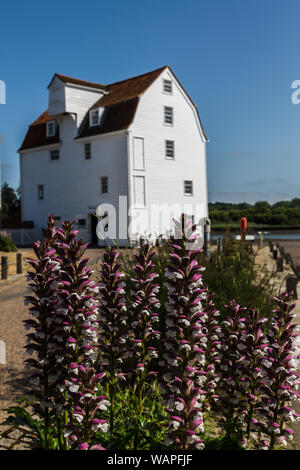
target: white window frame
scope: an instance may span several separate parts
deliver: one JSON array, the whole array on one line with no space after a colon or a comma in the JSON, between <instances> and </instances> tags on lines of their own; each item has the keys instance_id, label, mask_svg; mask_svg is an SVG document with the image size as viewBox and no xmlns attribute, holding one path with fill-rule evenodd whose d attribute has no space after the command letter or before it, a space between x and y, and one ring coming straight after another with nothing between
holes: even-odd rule
<instances>
[{"instance_id":1,"label":"white window frame","mask_svg":"<svg viewBox=\"0 0 300 470\"><path fill-rule=\"evenodd\" d=\"M56 133L56 122L55 120L51 120L46 122L46 137L54 137ZM52 132L50 131L52 128Z\"/></svg>"},{"instance_id":2,"label":"white window frame","mask_svg":"<svg viewBox=\"0 0 300 470\"><path fill-rule=\"evenodd\" d=\"M133 169L137 171L145 171L145 145L144 138L134 136L133 139ZM142 142L142 168L137 168L137 162L136 155L135 150L136 152L135 142L138 140Z\"/></svg>"},{"instance_id":3,"label":"white window frame","mask_svg":"<svg viewBox=\"0 0 300 470\"><path fill-rule=\"evenodd\" d=\"M143 175L134 175L134 206L137 208L141 209L146 207L146 187L145 176ZM138 204L137 202L136 185L136 179L138 178L142 178L143 184L143 202L142 204Z\"/></svg>"},{"instance_id":4,"label":"white window frame","mask_svg":"<svg viewBox=\"0 0 300 470\"><path fill-rule=\"evenodd\" d=\"M91 144L92 143L88 142L84 144L84 150L85 160L90 160L92 156L92 153ZM88 157L86 156L89 155Z\"/></svg>"},{"instance_id":5,"label":"white window frame","mask_svg":"<svg viewBox=\"0 0 300 470\"><path fill-rule=\"evenodd\" d=\"M172 80L168 79L163 79L163 93L165 94L172 95L173 93L173 84ZM170 91L169 91L165 89L165 85L170 86Z\"/></svg>"},{"instance_id":6,"label":"white window frame","mask_svg":"<svg viewBox=\"0 0 300 470\"><path fill-rule=\"evenodd\" d=\"M168 160L174 160L175 158L175 141L173 140L168 139L166 140L165 141L165 158ZM172 152L172 156L168 156L168 151L171 151L170 147L168 150L168 143L172 143Z\"/></svg>"},{"instance_id":7,"label":"white window frame","mask_svg":"<svg viewBox=\"0 0 300 470\"><path fill-rule=\"evenodd\" d=\"M184 180L184 195L187 196L193 196L193 180ZM191 183L191 192L186 192L186 184L189 183L187 184Z\"/></svg>"},{"instance_id":8,"label":"white window frame","mask_svg":"<svg viewBox=\"0 0 300 470\"><path fill-rule=\"evenodd\" d=\"M100 112L99 108L91 109L89 115L90 127L94 127L99 126L100 122ZM94 122L94 118L95 114L97 117L97 121Z\"/></svg>"},{"instance_id":9,"label":"white window frame","mask_svg":"<svg viewBox=\"0 0 300 470\"><path fill-rule=\"evenodd\" d=\"M60 153L59 149L53 149L51 150L50 151L50 161L56 161L60 160ZM57 152L58 154L58 158L52 158L53 152Z\"/></svg>"},{"instance_id":10,"label":"white window frame","mask_svg":"<svg viewBox=\"0 0 300 470\"><path fill-rule=\"evenodd\" d=\"M167 126L173 126L174 124L174 108L170 106L164 106L164 125ZM172 110L171 117L171 122L167 122L166 120L167 116L167 110Z\"/></svg>"}]
</instances>

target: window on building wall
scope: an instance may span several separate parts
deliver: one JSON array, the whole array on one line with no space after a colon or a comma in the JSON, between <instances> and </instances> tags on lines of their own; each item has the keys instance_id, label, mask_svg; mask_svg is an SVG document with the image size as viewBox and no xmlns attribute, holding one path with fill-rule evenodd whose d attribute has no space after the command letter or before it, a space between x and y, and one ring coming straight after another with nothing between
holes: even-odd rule
<instances>
[{"instance_id":1,"label":"window on building wall","mask_svg":"<svg viewBox=\"0 0 300 470\"><path fill-rule=\"evenodd\" d=\"M172 94L172 82L173 81L164 79L163 82L163 92L167 94Z\"/></svg>"},{"instance_id":2,"label":"window on building wall","mask_svg":"<svg viewBox=\"0 0 300 470\"><path fill-rule=\"evenodd\" d=\"M143 170L145 169L144 164L144 138L134 137L133 142L133 148L134 166L134 170Z\"/></svg>"},{"instance_id":3,"label":"window on building wall","mask_svg":"<svg viewBox=\"0 0 300 470\"><path fill-rule=\"evenodd\" d=\"M102 194L108 193L108 177L101 177L101 188Z\"/></svg>"},{"instance_id":4,"label":"window on building wall","mask_svg":"<svg viewBox=\"0 0 300 470\"><path fill-rule=\"evenodd\" d=\"M104 109L105 108L94 108L96 109L92 109L89 114L90 126L91 127L100 125L101 121L101 117L103 113Z\"/></svg>"},{"instance_id":5,"label":"window on building wall","mask_svg":"<svg viewBox=\"0 0 300 470\"><path fill-rule=\"evenodd\" d=\"M56 122L55 120L51 120L46 123L46 135L47 137L51 137L55 136L56 130Z\"/></svg>"},{"instance_id":6,"label":"window on building wall","mask_svg":"<svg viewBox=\"0 0 300 470\"><path fill-rule=\"evenodd\" d=\"M59 150L57 149L53 150L51 150L50 153L50 158L52 161L57 160L59 160L60 156Z\"/></svg>"},{"instance_id":7,"label":"window on building wall","mask_svg":"<svg viewBox=\"0 0 300 470\"><path fill-rule=\"evenodd\" d=\"M134 176L134 196L135 206L138 207L145 207L145 180L144 176Z\"/></svg>"},{"instance_id":8,"label":"window on building wall","mask_svg":"<svg viewBox=\"0 0 300 470\"><path fill-rule=\"evenodd\" d=\"M173 125L173 108L168 106L165 106L164 109L164 123L168 125Z\"/></svg>"},{"instance_id":9,"label":"window on building wall","mask_svg":"<svg viewBox=\"0 0 300 470\"><path fill-rule=\"evenodd\" d=\"M193 195L193 181L189 180L185 180L184 183L184 194L187 195Z\"/></svg>"},{"instance_id":10,"label":"window on building wall","mask_svg":"<svg viewBox=\"0 0 300 470\"><path fill-rule=\"evenodd\" d=\"M86 219L82 218L78 219L78 226L81 227L85 227L86 225Z\"/></svg>"},{"instance_id":11,"label":"window on building wall","mask_svg":"<svg viewBox=\"0 0 300 470\"><path fill-rule=\"evenodd\" d=\"M91 143L87 143L84 145L85 159L91 159Z\"/></svg>"},{"instance_id":12,"label":"window on building wall","mask_svg":"<svg viewBox=\"0 0 300 470\"><path fill-rule=\"evenodd\" d=\"M165 143L165 157L168 159L174 159L175 157L175 142L171 140L166 140Z\"/></svg>"},{"instance_id":13,"label":"window on building wall","mask_svg":"<svg viewBox=\"0 0 300 470\"><path fill-rule=\"evenodd\" d=\"M61 217L59 216L54 216L54 220L55 226L56 226L60 225Z\"/></svg>"},{"instance_id":14,"label":"window on building wall","mask_svg":"<svg viewBox=\"0 0 300 470\"><path fill-rule=\"evenodd\" d=\"M44 185L38 185L38 198L39 200L43 200L44 198Z\"/></svg>"}]
</instances>

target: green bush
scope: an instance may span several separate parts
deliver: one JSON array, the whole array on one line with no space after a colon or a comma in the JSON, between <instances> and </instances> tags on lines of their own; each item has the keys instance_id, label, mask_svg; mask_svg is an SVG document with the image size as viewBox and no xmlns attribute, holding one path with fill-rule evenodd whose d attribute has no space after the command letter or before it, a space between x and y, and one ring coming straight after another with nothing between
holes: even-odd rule
<instances>
[{"instance_id":1,"label":"green bush","mask_svg":"<svg viewBox=\"0 0 300 470\"><path fill-rule=\"evenodd\" d=\"M15 245L13 241L9 236L1 235L0 236L0 251L9 252L15 252L17 251L17 247Z\"/></svg>"}]
</instances>

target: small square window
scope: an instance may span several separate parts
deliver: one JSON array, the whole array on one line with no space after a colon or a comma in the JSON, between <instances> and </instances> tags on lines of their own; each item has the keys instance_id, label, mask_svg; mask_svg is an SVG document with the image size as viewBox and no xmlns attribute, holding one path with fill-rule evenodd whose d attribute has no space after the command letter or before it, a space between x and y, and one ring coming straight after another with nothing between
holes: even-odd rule
<instances>
[{"instance_id":1,"label":"small square window","mask_svg":"<svg viewBox=\"0 0 300 470\"><path fill-rule=\"evenodd\" d=\"M108 193L108 177L102 177L101 180L101 188L102 194Z\"/></svg>"},{"instance_id":2,"label":"small square window","mask_svg":"<svg viewBox=\"0 0 300 470\"><path fill-rule=\"evenodd\" d=\"M49 137L53 137L55 136L56 128L56 124L55 120L51 120L46 123L46 136Z\"/></svg>"},{"instance_id":3,"label":"small square window","mask_svg":"<svg viewBox=\"0 0 300 470\"><path fill-rule=\"evenodd\" d=\"M171 107L165 106L164 109L164 123L168 125L173 125L173 108Z\"/></svg>"},{"instance_id":4,"label":"small square window","mask_svg":"<svg viewBox=\"0 0 300 470\"><path fill-rule=\"evenodd\" d=\"M38 198L39 200L43 200L44 198L44 185L38 185Z\"/></svg>"},{"instance_id":5,"label":"small square window","mask_svg":"<svg viewBox=\"0 0 300 470\"><path fill-rule=\"evenodd\" d=\"M189 180L185 180L184 183L184 194L187 195L193 195L193 181Z\"/></svg>"},{"instance_id":6,"label":"small square window","mask_svg":"<svg viewBox=\"0 0 300 470\"><path fill-rule=\"evenodd\" d=\"M59 150L57 149L53 150L51 150L50 153L50 158L52 161L57 160L59 160L60 155L59 154Z\"/></svg>"},{"instance_id":7,"label":"small square window","mask_svg":"<svg viewBox=\"0 0 300 470\"><path fill-rule=\"evenodd\" d=\"M54 220L55 226L59 226L60 225L61 217L59 216L54 216Z\"/></svg>"},{"instance_id":8,"label":"small square window","mask_svg":"<svg viewBox=\"0 0 300 470\"><path fill-rule=\"evenodd\" d=\"M167 94L172 94L172 81L170 80L163 80L163 92Z\"/></svg>"},{"instance_id":9,"label":"small square window","mask_svg":"<svg viewBox=\"0 0 300 470\"><path fill-rule=\"evenodd\" d=\"M91 143L86 143L84 146L85 155L85 159L91 159Z\"/></svg>"},{"instance_id":10,"label":"small square window","mask_svg":"<svg viewBox=\"0 0 300 470\"><path fill-rule=\"evenodd\" d=\"M169 159L174 159L175 157L175 142L170 140L166 140L165 143L165 157Z\"/></svg>"},{"instance_id":11,"label":"small square window","mask_svg":"<svg viewBox=\"0 0 300 470\"><path fill-rule=\"evenodd\" d=\"M78 226L81 227L85 227L86 225L86 219L80 218L82 219L78 219Z\"/></svg>"}]
</instances>

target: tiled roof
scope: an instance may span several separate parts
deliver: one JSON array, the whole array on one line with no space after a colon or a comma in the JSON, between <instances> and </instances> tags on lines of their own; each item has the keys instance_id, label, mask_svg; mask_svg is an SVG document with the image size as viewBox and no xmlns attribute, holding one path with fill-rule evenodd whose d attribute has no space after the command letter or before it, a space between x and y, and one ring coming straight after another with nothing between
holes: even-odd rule
<instances>
[{"instance_id":1,"label":"tiled roof","mask_svg":"<svg viewBox=\"0 0 300 470\"><path fill-rule=\"evenodd\" d=\"M56 126L56 132L55 136L51 137L46 137L46 122L54 118L48 115L48 110L46 110L30 125L23 142L19 150L23 150L58 143L60 142L59 131L59 126Z\"/></svg>"},{"instance_id":2,"label":"tiled roof","mask_svg":"<svg viewBox=\"0 0 300 470\"><path fill-rule=\"evenodd\" d=\"M50 87L55 77L57 77L62 81L65 83L69 83L88 87L93 88L104 90L106 90L106 85L101 84L82 80L63 75L56 73L53 77L49 85L48 84L48 88Z\"/></svg>"},{"instance_id":3,"label":"tiled roof","mask_svg":"<svg viewBox=\"0 0 300 470\"><path fill-rule=\"evenodd\" d=\"M166 67L166 66L148 73L107 85L107 89L108 93L101 97L91 108L105 107L103 118L99 126L89 127L89 112L88 112L78 133L77 138L79 138L111 132L126 129L130 126L134 118L138 103L139 98L156 79Z\"/></svg>"},{"instance_id":4,"label":"tiled roof","mask_svg":"<svg viewBox=\"0 0 300 470\"><path fill-rule=\"evenodd\" d=\"M106 85L102 85L73 78L58 74L55 74L49 86L50 86L56 76L66 83L72 83L104 90L105 94L98 100L94 104L90 109L101 107L105 108L102 120L99 126L89 127L89 110L84 118L76 139L101 134L127 129L133 121L140 97L168 66L165 66L150 72L124 80ZM39 118L30 125L23 143L19 150L32 148L59 142L59 130L58 125L56 137L46 138L46 122L53 119L46 110ZM199 118L203 133L206 138L201 122Z\"/></svg>"},{"instance_id":5,"label":"tiled roof","mask_svg":"<svg viewBox=\"0 0 300 470\"><path fill-rule=\"evenodd\" d=\"M96 126L90 127L89 122L89 112L83 121L82 125L76 138L80 138L112 132L123 130L127 129L133 121L138 104L139 98L133 98L133 99L114 104L106 107L100 126Z\"/></svg>"}]
</instances>

